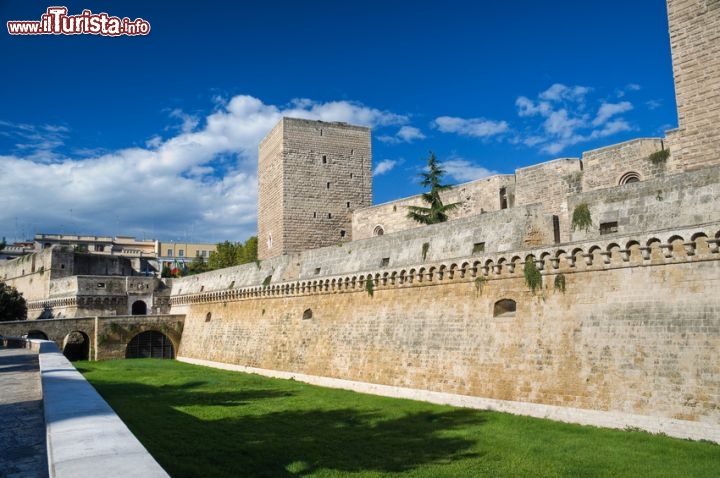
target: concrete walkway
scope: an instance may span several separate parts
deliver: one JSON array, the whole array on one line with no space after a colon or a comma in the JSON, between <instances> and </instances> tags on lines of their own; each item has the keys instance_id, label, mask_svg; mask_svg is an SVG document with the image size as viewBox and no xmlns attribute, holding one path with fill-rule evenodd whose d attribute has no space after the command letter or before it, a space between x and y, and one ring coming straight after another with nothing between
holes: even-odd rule
<instances>
[{"instance_id":1,"label":"concrete walkway","mask_svg":"<svg viewBox=\"0 0 720 478\"><path fill-rule=\"evenodd\" d=\"M46 435L38 357L37 353L28 349L14 348L0 348L0 476L8 478L48 477L48 468L46 448Z\"/></svg>"}]
</instances>

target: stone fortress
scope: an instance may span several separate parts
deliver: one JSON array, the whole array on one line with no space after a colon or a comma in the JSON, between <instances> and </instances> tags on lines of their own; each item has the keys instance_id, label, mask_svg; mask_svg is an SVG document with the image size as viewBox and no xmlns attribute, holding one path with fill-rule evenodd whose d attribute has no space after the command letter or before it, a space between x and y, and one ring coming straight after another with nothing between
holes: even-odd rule
<instances>
[{"instance_id":1,"label":"stone fortress","mask_svg":"<svg viewBox=\"0 0 720 478\"><path fill-rule=\"evenodd\" d=\"M321 384L613 427L633 426L677 436L720 441L720 206L720 1L667 0L679 126L661 138L639 139L584 153L581 158L564 158L460 185L447 192L444 200L464 203L448 223L421 227L406 218L407 205L420 203L418 196L371 207L371 131L359 126L284 118L259 145L259 262L169 281L129 275L121 258L95 258L49 250L2 264L0 276L26 294L33 319L48 311L70 317L131 314L138 300L147 305L147 313L180 316L185 325L171 339L180 360L301 379ZM572 215L579 206L587 206L593 224L588 228L572 228ZM538 291L529 289L523 270L531 262L543 277ZM96 337L89 340L94 351L102 348ZM15 325L0 325L0 335Z\"/></svg>"}]
</instances>

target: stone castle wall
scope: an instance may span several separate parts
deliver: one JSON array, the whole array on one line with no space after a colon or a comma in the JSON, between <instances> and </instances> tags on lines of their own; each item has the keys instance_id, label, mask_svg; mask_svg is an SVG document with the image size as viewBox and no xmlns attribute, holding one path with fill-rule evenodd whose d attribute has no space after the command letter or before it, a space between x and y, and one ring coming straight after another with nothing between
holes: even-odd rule
<instances>
[{"instance_id":1,"label":"stone castle wall","mask_svg":"<svg viewBox=\"0 0 720 478\"><path fill-rule=\"evenodd\" d=\"M659 176L654 179L625 185L610 189L599 190L568 196L568 207L570 214L579 203L588 204L593 223L588 231L578 230L570 232L570 239L574 241L610 237L616 234L628 234L648 232L654 230L673 230L681 226L698 225L714 222L720 219L720 165L698 171L669 176ZM603 235L603 224L617 223L617 232L607 232Z\"/></svg>"},{"instance_id":2,"label":"stone castle wall","mask_svg":"<svg viewBox=\"0 0 720 478\"><path fill-rule=\"evenodd\" d=\"M187 313L180 356L281 371L518 402L651 416L658 420L685 420L690 428L715 429L720 420L720 366L714 358L720 343L720 296L712 293L720 284L720 254L716 237L720 232L720 222L709 226L650 235L615 237L611 240L493 253L479 257L469 254L446 261L417 261L414 266L378 267L366 273L302 279L294 282L172 297L174 313ZM523 262L535 260L543 274L543 289L532 295L523 278ZM564 292L554 284L561 273L564 278ZM373 294L367 292L368 276L373 283ZM502 300L515 302L514 309Z\"/></svg>"},{"instance_id":3,"label":"stone castle wall","mask_svg":"<svg viewBox=\"0 0 720 478\"><path fill-rule=\"evenodd\" d=\"M459 203L462 205L448 214L451 219L456 219L493 211L501 210L500 190L504 187L506 191L507 201L507 208L512 206L513 193L515 185L515 179L513 175L498 175L462 184L440 194L444 204ZM407 217L408 206L426 206L418 195L354 211L352 215L352 240L365 239L377 235L376 227L382 228L382 234L398 232L423 226Z\"/></svg>"},{"instance_id":4,"label":"stone castle wall","mask_svg":"<svg viewBox=\"0 0 720 478\"><path fill-rule=\"evenodd\" d=\"M623 179L633 174L641 181L680 172L680 165L673 155L656 165L648 158L651 154L667 147L661 139L650 139L642 138L583 153L582 160L575 158L562 158L516 170L515 175L498 175L458 185L442 194L444 204L459 202L463 205L449 215L452 220L519 205L540 204L545 214L558 216L559 241L568 241L571 235L569 218L568 197L581 192L612 188L619 185ZM426 206L419 195L355 211L352 218L353 240L376 236L379 226L386 234L423 226L407 217L407 206Z\"/></svg>"},{"instance_id":5,"label":"stone castle wall","mask_svg":"<svg viewBox=\"0 0 720 478\"><path fill-rule=\"evenodd\" d=\"M720 101L720 0L671 0L667 2L674 76L677 102L680 136L677 151L678 159L686 171L717 163L720 150L720 109L717 105Z\"/></svg>"}]
</instances>

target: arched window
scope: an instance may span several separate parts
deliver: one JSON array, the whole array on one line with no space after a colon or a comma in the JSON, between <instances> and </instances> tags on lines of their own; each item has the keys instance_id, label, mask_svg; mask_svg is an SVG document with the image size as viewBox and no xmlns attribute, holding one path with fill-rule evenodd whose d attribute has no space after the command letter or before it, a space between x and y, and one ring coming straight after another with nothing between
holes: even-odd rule
<instances>
[{"instance_id":1,"label":"arched window","mask_svg":"<svg viewBox=\"0 0 720 478\"><path fill-rule=\"evenodd\" d=\"M638 173L633 171L625 173L619 180L619 185L621 185L633 183L638 182L640 181L640 177Z\"/></svg>"},{"instance_id":2,"label":"arched window","mask_svg":"<svg viewBox=\"0 0 720 478\"><path fill-rule=\"evenodd\" d=\"M382 236L384 233L384 228L380 225L379 225L375 227L373 231L373 236Z\"/></svg>"},{"instance_id":3,"label":"arched window","mask_svg":"<svg viewBox=\"0 0 720 478\"><path fill-rule=\"evenodd\" d=\"M493 317L514 317L516 310L516 302L511 299L501 299L494 304Z\"/></svg>"}]
</instances>

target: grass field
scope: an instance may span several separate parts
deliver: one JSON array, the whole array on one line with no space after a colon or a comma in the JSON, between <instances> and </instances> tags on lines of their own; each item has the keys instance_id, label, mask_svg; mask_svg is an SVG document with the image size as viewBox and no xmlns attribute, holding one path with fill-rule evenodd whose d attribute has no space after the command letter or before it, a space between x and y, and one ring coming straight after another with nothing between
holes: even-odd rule
<instances>
[{"instance_id":1,"label":"grass field","mask_svg":"<svg viewBox=\"0 0 720 478\"><path fill-rule=\"evenodd\" d=\"M322 388L297 382L217 370L171 361L139 359L98 362L75 362L77 366L172 477L336 477L340 476L475 477L720 477L720 445L682 440L640 432L600 429L484 411L469 410Z\"/></svg>"}]
</instances>

